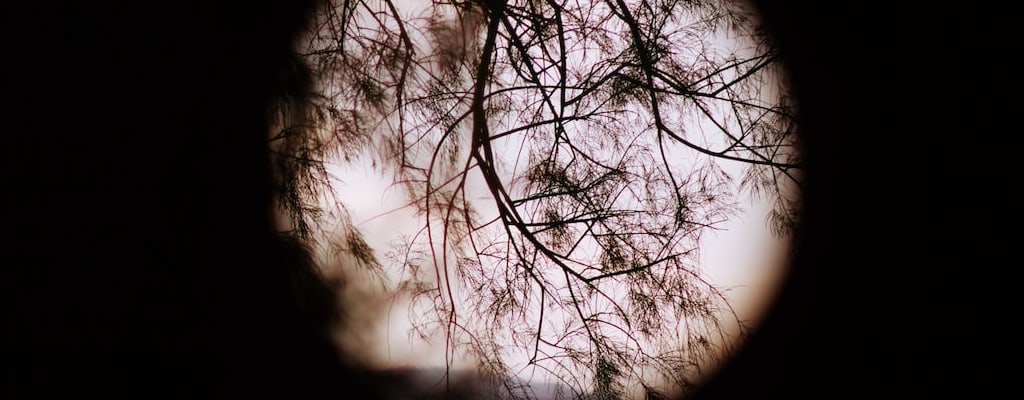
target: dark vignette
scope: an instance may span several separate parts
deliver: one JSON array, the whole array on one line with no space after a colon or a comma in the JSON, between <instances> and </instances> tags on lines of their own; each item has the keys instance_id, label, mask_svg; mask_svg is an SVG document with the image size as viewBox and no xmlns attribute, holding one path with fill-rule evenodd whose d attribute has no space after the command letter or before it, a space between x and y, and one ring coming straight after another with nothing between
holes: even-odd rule
<instances>
[{"instance_id":1,"label":"dark vignette","mask_svg":"<svg viewBox=\"0 0 1024 400\"><path fill-rule=\"evenodd\" d=\"M270 211L270 177L264 139L267 103L281 92L275 77L288 65L291 40L307 19L313 0L263 4L237 1L164 3L153 5L123 2L4 4L2 12L5 93L3 161L4 202L3 281L4 298L3 394L10 399L95 395L144 398L223 397L343 397L362 392L372 399L401 386L401 378L364 371L335 356L322 330L326 311L296 299L293 283L304 282L302 252L275 237ZM870 382L898 382L909 357L901 346L893 346L888 359L865 359L880 353L866 322L892 313L866 311L894 303L889 285L853 307L846 304L876 286L870 276L848 273L868 256L836 259L853 253L853 245L839 240L838 231L862 233L853 222L877 209L867 205L840 218L835 211L841 195L857 203L856 191L839 169L851 150L839 151L840 138L857 137L871 120L895 116L893 100L869 98L874 114L864 117L865 84L880 77L863 54L889 55L898 43L861 40L868 24L875 33L900 33L888 19L872 25L875 10L835 9L798 2L757 0L770 31L783 49L803 113L801 126L808 166L805 221L797 235L798 249L785 287L766 321L740 353L696 398L796 397L875 392ZM894 250L895 233L880 232L873 252ZM893 154L867 148L858 155L877 151L883 161ZM860 174L881 172L868 166ZM884 129L903 128L898 121Z\"/></svg>"}]
</instances>

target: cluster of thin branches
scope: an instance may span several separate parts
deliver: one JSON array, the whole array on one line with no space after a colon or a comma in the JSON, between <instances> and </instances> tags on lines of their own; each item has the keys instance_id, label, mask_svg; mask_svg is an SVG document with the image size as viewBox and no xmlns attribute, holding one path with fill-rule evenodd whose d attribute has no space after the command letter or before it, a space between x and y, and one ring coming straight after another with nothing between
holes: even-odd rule
<instances>
[{"instance_id":1,"label":"cluster of thin branches","mask_svg":"<svg viewBox=\"0 0 1024 400\"><path fill-rule=\"evenodd\" d=\"M280 131L272 139L283 204L295 231L308 240L330 182L326 159L371 156L375 167L391 172L422 220L422 229L389 251L385 266L400 270L403 278L395 288L412 295L419 333L426 338L442 335L450 358L461 352L475 357L501 397L531 397L531 392L513 377L532 367L573 389L567 396L627 397L685 390L698 380L700 367L723 351L725 323L739 323L720 288L707 281L698 265L701 236L736 212L738 194L768 195L776 203L773 225L781 235L796 224L800 161L796 152L795 109L785 89L776 51L763 38L749 9L728 0L437 0L418 9L394 0L333 0L323 7L300 55L315 90L285 99L278 110ZM347 229L343 247L368 266L383 267L354 229Z\"/></svg>"}]
</instances>

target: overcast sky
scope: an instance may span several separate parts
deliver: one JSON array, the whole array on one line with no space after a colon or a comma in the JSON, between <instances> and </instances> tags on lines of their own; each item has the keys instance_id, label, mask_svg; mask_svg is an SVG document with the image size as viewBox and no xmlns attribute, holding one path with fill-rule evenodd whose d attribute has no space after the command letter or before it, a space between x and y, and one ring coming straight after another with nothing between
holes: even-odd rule
<instances>
[{"instance_id":1,"label":"overcast sky","mask_svg":"<svg viewBox=\"0 0 1024 400\"><path fill-rule=\"evenodd\" d=\"M768 228L767 217L771 205L764 201L753 203L747 198L740 203L746 211L720 225L722 230L708 232L704 237L702 252L702 268L716 285L730 289L726 293L742 320L754 322L765 312L785 271L784 248L786 241L774 237ZM336 167L334 174L345 179L335 187L351 213L352 220L380 257L391 242L401 235L414 233L423 224L408 209L380 215L388 211L401 208L407 200L396 187L389 188L390 178L368 168L350 167ZM408 326L403 322L405 307L400 305L391 309L391 330L386 333L387 341L381 340L378 356L391 359L390 365L429 366L444 365L443 350L410 341L407 332ZM381 315L382 331L386 329L386 319Z\"/></svg>"},{"instance_id":2,"label":"overcast sky","mask_svg":"<svg viewBox=\"0 0 1024 400\"><path fill-rule=\"evenodd\" d=\"M787 241L774 237L768 228L767 217L772 206L765 200L753 203L749 197L739 196L739 205L745 211L719 225L720 230L706 232L703 237L700 262L703 270L714 284L727 289L726 294L740 319L756 327L756 322L767 309L785 271L784 247ZM372 171L367 165L355 164L345 167L335 166L332 173L343 180L334 187L340 199L348 207L352 221L381 259L394 240L404 234L413 235L423 224L409 209L394 211L409 202L399 188L390 186L392 179L390 175ZM376 346L366 348L382 367L410 366L415 367L440 366L445 364L443 341L431 346L410 339L405 305L396 303L394 307L381 306L389 303L387 298L369 299L365 308L376 320L379 340ZM737 165L722 161L722 166L734 177L743 176ZM409 9L419 0L398 0L397 5ZM392 280L397 281L399 276L391 275Z\"/></svg>"}]
</instances>

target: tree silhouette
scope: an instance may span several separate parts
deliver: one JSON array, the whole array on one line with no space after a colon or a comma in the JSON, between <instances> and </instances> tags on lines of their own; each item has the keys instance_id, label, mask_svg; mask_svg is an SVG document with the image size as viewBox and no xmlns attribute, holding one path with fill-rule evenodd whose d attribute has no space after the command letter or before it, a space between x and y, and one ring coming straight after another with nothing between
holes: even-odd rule
<instances>
[{"instance_id":1,"label":"tree silhouette","mask_svg":"<svg viewBox=\"0 0 1024 400\"><path fill-rule=\"evenodd\" d=\"M609 398L640 394L655 397L691 387L700 377L700 367L726 343L722 317L736 319L721 289L707 281L697 263L702 235L738 211L738 195L770 196L775 203L772 226L781 236L796 226L801 163L796 150L796 108L785 88L776 50L761 32L753 11L738 1L623 0L585 1L435 1L417 15L397 1L333 0L321 6L306 41L301 43L275 112L277 127L271 137L279 204L286 212L290 233L307 242L326 243L377 273L391 266L403 276L392 289L410 296L418 317L415 329L423 338L442 333L450 362L460 351L472 355L500 397L529 397L529 390L510 378L527 367L546 371L580 394ZM332 188L326 161L339 157L346 161L368 158L405 190L422 222L420 231L389 250L383 262L350 224L341 236L321 225L325 212L345 210ZM734 165L743 165L741 177L729 172ZM325 200L339 208L324 209Z\"/></svg>"}]
</instances>

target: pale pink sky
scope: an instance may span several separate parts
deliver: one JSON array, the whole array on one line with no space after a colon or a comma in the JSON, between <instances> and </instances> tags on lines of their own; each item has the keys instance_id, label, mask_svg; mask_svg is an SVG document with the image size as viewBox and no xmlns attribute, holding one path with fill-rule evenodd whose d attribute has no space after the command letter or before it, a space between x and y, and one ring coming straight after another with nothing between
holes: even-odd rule
<instances>
[{"instance_id":1,"label":"pale pink sky","mask_svg":"<svg viewBox=\"0 0 1024 400\"><path fill-rule=\"evenodd\" d=\"M785 271L784 245L788 242L774 237L768 228L767 217L770 207L766 201L755 203L740 203L746 211L724 223L719 231L710 231L705 235L702 250L702 269L715 284L729 289L726 293L741 319L753 324L763 315L770 303ZM338 169L335 173L346 181L335 188L349 208L353 222L358 226L368 243L381 255L388 245L402 233L412 233L423 224L408 209L373 218L372 217L403 206L404 196L396 189L387 189L388 178L367 169L360 170L354 167ZM376 354L386 366L415 365L419 366L444 365L443 350L418 343L410 343L406 331L407 323L403 322L405 307L400 305L391 309L391 331L386 333L382 314L379 328L387 341L382 340Z\"/></svg>"},{"instance_id":2,"label":"pale pink sky","mask_svg":"<svg viewBox=\"0 0 1024 400\"><path fill-rule=\"evenodd\" d=\"M767 217L771 207L766 201L752 203L741 195L739 205L746 211L719 226L723 230L707 232L704 237L701 262L704 271L713 283L729 289L726 293L741 319L754 326L769 306L785 271L784 247L788 242L774 237L768 229ZM334 188L351 213L352 222L357 225L367 241L381 257L392 241L402 233L412 233L423 224L406 209L371 219L377 215L403 206L406 200L398 189L387 189L391 178L357 166L337 167L332 173L345 179ZM388 331L387 313L380 313L377 329L382 340L371 352L373 357L384 366L431 366L444 365L443 345L430 346L410 341L406 332L409 323L404 322L406 307L399 305L390 310L391 325ZM398 0L397 5L413 12L414 5L424 0ZM733 176L740 176L738 169L725 165Z\"/></svg>"}]
</instances>

